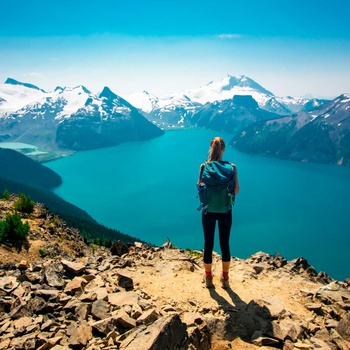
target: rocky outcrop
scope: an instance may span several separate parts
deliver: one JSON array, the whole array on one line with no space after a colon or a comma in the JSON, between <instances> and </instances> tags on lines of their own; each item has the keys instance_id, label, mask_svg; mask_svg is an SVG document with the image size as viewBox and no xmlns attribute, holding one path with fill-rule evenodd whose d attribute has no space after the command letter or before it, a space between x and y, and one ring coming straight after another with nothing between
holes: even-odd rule
<instances>
[{"instance_id":1,"label":"rocky outcrop","mask_svg":"<svg viewBox=\"0 0 350 350\"><path fill-rule=\"evenodd\" d=\"M259 252L246 259L232 258L230 272L230 288L224 289L220 287L221 257L214 253L213 267L214 275L214 288L207 289L202 281L202 252L174 248L169 240L160 248L137 242L126 245L119 241L114 243L110 249L89 245L81 238L78 231L69 227L57 216L52 214L42 205L36 204L32 214L22 214L22 220L30 223L30 232L24 245L11 245L7 242L0 246L0 349L86 349L90 350L113 349L218 350L239 349L276 348L285 350L300 349L350 349L350 277L343 282L334 280L324 272L319 273L302 257L288 261L279 254L271 255ZM0 202L0 220L5 217L14 199Z\"/></svg>"},{"instance_id":2,"label":"rocky outcrop","mask_svg":"<svg viewBox=\"0 0 350 350\"><path fill-rule=\"evenodd\" d=\"M239 348L235 342L242 341L251 348L268 346L283 349L349 349L349 329L350 292L348 282L341 282L330 279L325 281L324 274L319 274L302 258L289 261L277 254L273 256L260 252L245 260L234 258L232 262L236 277L242 285L259 280L263 289L268 283L277 285L272 290L278 291L279 285L295 279L306 287L297 290L297 312L288 308L281 292L246 301L232 287L225 291L218 287L208 290L198 280L201 273L201 253L149 246L137 243L126 247L119 242L118 246L127 252L122 255L111 255L107 250L79 259L50 258L40 262L3 265L0 272L0 349L149 349L214 349L219 343L222 349ZM188 288L195 287L197 296L188 299L181 289L181 280L183 276L190 278ZM162 297L162 289L171 288L172 280L176 280L179 297ZM216 306L210 305L200 293L217 302ZM157 280L162 286L154 286L154 295L147 293ZM222 292L229 296L228 303Z\"/></svg>"},{"instance_id":3,"label":"rocky outcrop","mask_svg":"<svg viewBox=\"0 0 350 350\"><path fill-rule=\"evenodd\" d=\"M7 260L11 263L18 263L23 259L32 261L36 260L40 257L60 257L69 260L76 258L85 256L90 249L84 241L78 230L71 227L58 216L49 211L42 203L34 203L34 208L31 214L20 212L22 222L28 222L30 229L29 236L22 241L15 241L11 240L4 242L5 249L0 249L0 263ZM8 200L0 200L0 220L4 220L8 214L12 214L15 210L14 204L18 198L17 194L12 194ZM38 278L37 273L38 265L34 269L30 274L32 279ZM38 260L34 263L38 264Z\"/></svg>"}]
</instances>

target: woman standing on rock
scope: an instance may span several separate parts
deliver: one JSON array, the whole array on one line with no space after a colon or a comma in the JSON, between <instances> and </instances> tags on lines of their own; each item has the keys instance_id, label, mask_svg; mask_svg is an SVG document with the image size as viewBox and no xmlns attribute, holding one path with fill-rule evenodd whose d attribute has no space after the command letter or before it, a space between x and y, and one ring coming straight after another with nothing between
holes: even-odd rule
<instances>
[{"instance_id":1,"label":"woman standing on rock","mask_svg":"<svg viewBox=\"0 0 350 350\"><path fill-rule=\"evenodd\" d=\"M231 255L229 242L232 223L232 206L235 196L239 192L239 188L237 170L235 165L222 159L225 148L225 141L220 137L214 137L210 143L210 147L207 161L200 166L199 180L197 184L198 191L201 202L202 216L202 222L204 237L204 280L207 288L213 287L212 262L212 256L214 245L214 239L216 222L218 222L219 238L222 257L222 273L220 280L223 288L229 288L229 272Z\"/></svg>"}]
</instances>

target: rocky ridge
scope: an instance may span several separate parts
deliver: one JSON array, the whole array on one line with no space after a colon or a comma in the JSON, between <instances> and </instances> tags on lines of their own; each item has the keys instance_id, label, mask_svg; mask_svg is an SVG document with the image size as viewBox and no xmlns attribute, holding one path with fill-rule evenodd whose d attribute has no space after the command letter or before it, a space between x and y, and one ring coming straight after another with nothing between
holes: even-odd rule
<instances>
[{"instance_id":1,"label":"rocky ridge","mask_svg":"<svg viewBox=\"0 0 350 350\"><path fill-rule=\"evenodd\" d=\"M23 220L29 222L31 228L27 243L19 254L14 248L4 245L0 246L0 349L128 349L259 349L350 349L350 278L343 282L333 280L324 272L317 273L303 257L288 261L278 254L272 256L259 251L247 259L232 258L229 289L222 289L219 282L220 257L214 253L214 288L208 290L202 282L202 252L172 248L170 241L161 248L135 242L128 244L117 242L108 250L88 245L81 238L78 231L70 228L42 205L36 204L33 214L23 216ZM12 205L11 201L0 201L0 220L6 215ZM45 250L45 257L39 255L38 246Z\"/></svg>"}]
</instances>

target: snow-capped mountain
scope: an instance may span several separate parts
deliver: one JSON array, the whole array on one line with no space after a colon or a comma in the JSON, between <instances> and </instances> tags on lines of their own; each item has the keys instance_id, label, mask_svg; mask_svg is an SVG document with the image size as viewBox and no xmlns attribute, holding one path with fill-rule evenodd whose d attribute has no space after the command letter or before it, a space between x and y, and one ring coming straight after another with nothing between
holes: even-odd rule
<instances>
[{"instance_id":1,"label":"snow-capped mountain","mask_svg":"<svg viewBox=\"0 0 350 350\"><path fill-rule=\"evenodd\" d=\"M284 107L281 107L279 102L275 100L274 104L268 101L275 99L273 93L267 90L253 80L243 75L241 76L228 76L217 82L212 81L205 86L199 88L161 97L156 97L146 92L139 94L127 95L125 98L138 108L142 109L144 112L149 113L153 110L161 108L165 105L177 104L175 102L183 103L182 97L185 96L188 101L195 102L200 105L204 105L205 103L232 99L234 95L251 95L258 103L261 109L267 104L271 105L270 109L277 109L279 108L287 114L291 112Z\"/></svg>"},{"instance_id":2,"label":"snow-capped mountain","mask_svg":"<svg viewBox=\"0 0 350 350\"><path fill-rule=\"evenodd\" d=\"M301 111L294 115L282 117L253 124L242 130L241 133L233 137L230 143L240 150L251 153L257 153L287 159L297 160L306 162L335 163L342 165L350 166L350 94L343 94L335 99L309 112L305 111Z\"/></svg>"},{"instance_id":3,"label":"snow-capped mountain","mask_svg":"<svg viewBox=\"0 0 350 350\"><path fill-rule=\"evenodd\" d=\"M126 141L143 140L161 135L163 132L141 115L137 109L120 97L116 95L106 87L99 96L95 95L83 86L78 86L74 88L57 88L51 92L46 92L34 86L17 82L9 78L0 88L0 96L4 101L0 106L0 141L19 141L35 145L49 150L64 149L76 150L112 146Z\"/></svg>"},{"instance_id":4,"label":"snow-capped mountain","mask_svg":"<svg viewBox=\"0 0 350 350\"><path fill-rule=\"evenodd\" d=\"M310 111L317 108L323 104L329 102L329 100L323 99L310 98L294 97L289 96L285 97L276 97L276 99L280 104L284 106L288 109L293 113L296 113L302 110L305 110Z\"/></svg>"},{"instance_id":5,"label":"snow-capped mountain","mask_svg":"<svg viewBox=\"0 0 350 350\"><path fill-rule=\"evenodd\" d=\"M209 82L206 86L191 90L184 93L192 100L203 104L210 102L232 99L234 95L251 95L259 104L265 102L268 98L275 96L271 92L265 89L260 85L253 80L243 75L233 76L229 75L218 82Z\"/></svg>"},{"instance_id":6,"label":"snow-capped mountain","mask_svg":"<svg viewBox=\"0 0 350 350\"><path fill-rule=\"evenodd\" d=\"M124 97L140 110L145 116L149 120L162 129L177 128L183 128L189 126L189 120L194 113L203 105L193 101L187 96L182 94L168 95L161 97L157 97L144 90L142 93L137 94L137 93Z\"/></svg>"},{"instance_id":7,"label":"snow-capped mountain","mask_svg":"<svg viewBox=\"0 0 350 350\"><path fill-rule=\"evenodd\" d=\"M157 97L145 91L139 94L128 95L124 97L142 111L146 117L157 125L163 128L184 127L191 123L189 119L206 103L212 103L216 101L223 101L227 100L232 101L233 96L252 96L262 110L281 115L290 115L301 110L306 106L310 110L328 101L324 100L288 97L277 97L252 79L243 75L233 76L229 75L219 81L209 83L205 86L180 93L159 97Z\"/></svg>"},{"instance_id":8,"label":"snow-capped mountain","mask_svg":"<svg viewBox=\"0 0 350 350\"><path fill-rule=\"evenodd\" d=\"M258 104L260 108L270 112L282 115L289 115L303 109L304 105L310 102L310 99L289 97L278 97L247 76L241 75L233 76L229 75L218 82L211 82L205 86L200 88L185 92L186 95L192 100L204 104L208 102L220 101L230 99L237 95L251 95ZM313 99L316 107L326 100L322 100L317 106L317 99Z\"/></svg>"},{"instance_id":9,"label":"snow-capped mountain","mask_svg":"<svg viewBox=\"0 0 350 350\"><path fill-rule=\"evenodd\" d=\"M162 98L158 100L157 108L154 108L147 116L147 118L158 126L164 129L167 128L181 128L188 127L190 121L192 117L202 106L201 104L190 100L187 96L183 95L177 95L173 96Z\"/></svg>"},{"instance_id":10,"label":"snow-capped mountain","mask_svg":"<svg viewBox=\"0 0 350 350\"><path fill-rule=\"evenodd\" d=\"M36 86L11 79L0 85L0 141L18 141L27 143L49 150L76 150L112 146L126 141L141 140L159 136L164 132L160 129L191 127L203 127L226 131L236 136L243 130L250 130L250 125L265 123L267 119L278 120L277 124L285 124L280 117L288 116L284 120L295 121L299 129L313 122L314 111L319 111L327 104L325 100L285 97L277 97L250 78L243 76L228 76L217 82L212 82L201 88L161 97L157 97L145 91L140 94L128 95L125 100L106 87L98 96L83 86L58 88L52 91L47 92ZM342 128L332 123L331 127L337 130ZM340 133L338 138L348 137ZM347 126L343 133L347 133Z\"/></svg>"}]
</instances>

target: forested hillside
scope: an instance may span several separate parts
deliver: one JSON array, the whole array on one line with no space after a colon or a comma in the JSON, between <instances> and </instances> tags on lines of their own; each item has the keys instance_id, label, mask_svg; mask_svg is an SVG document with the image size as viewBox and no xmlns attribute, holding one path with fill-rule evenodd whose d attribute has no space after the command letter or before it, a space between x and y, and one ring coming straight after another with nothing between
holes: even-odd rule
<instances>
[{"instance_id":1,"label":"forested hillside","mask_svg":"<svg viewBox=\"0 0 350 350\"><path fill-rule=\"evenodd\" d=\"M0 197L6 190L10 193L22 193L29 197L33 200L44 204L48 209L61 217L71 226L78 229L88 238L92 240L111 241L121 240L126 243L140 240L114 229L111 229L101 225L83 210L59 197L49 190L60 185L62 181L60 176L52 170L13 150L5 149L0 149Z\"/></svg>"},{"instance_id":2,"label":"forested hillside","mask_svg":"<svg viewBox=\"0 0 350 350\"><path fill-rule=\"evenodd\" d=\"M62 182L61 176L45 166L14 150L0 148L0 176L9 179L32 186L48 189L51 189L59 186Z\"/></svg>"}]
</instances>

